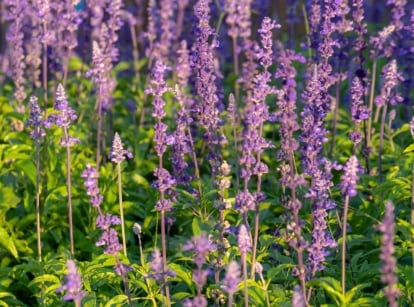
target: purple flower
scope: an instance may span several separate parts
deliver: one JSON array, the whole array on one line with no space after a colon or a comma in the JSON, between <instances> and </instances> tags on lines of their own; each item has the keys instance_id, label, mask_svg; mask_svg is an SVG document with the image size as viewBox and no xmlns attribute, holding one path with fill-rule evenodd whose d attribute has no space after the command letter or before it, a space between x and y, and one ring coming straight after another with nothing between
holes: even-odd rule
<instances>
[{"instance_id":1,"label":"purple flower","mask_svg":"<svg viewBox=\"0 0 414 307\"><path fill-rule=\"evenodd\" d=\"M295 285L292 300L292 307L306 307L306 301L303 293L302 292L301 288L299 285Z\"/></svg>"},{"instance_id":2,"label":"purple flower","mask_svg":"<svg viewBox=\"0 0 414 307\"><path fill-rule=\"evenodd\" d=\"M216 250L217 246L213 243L211 241L204 232L200 236L196 237L194 237L184 245L182 249L183 251L187 251L192 250L195 254L194 261L198 267L200 267L205 263L207 255L211 252L215 250Z\"/></svg>"},{"instance_id":3,"label":"purple flower","mask_svg":"<svg viewBox=\"0 0 414 307\"><path fill-rule=\"evenodd\" d=\"M104 230L108 230L111 226L116 225L120 225L121 223L120 217L112 215L108 213L105 215L100 215L97 217L96 224L99 229Z\"/></svg>"},{"instance_id":4,"label":"purple flower","mask_svg":"<svg viewBox=\"0 0 414 307\"><path fill-rule=\"evenodd\" d=\"M210 0L199 0L194 6L194 13L198 22L195 35L195 41L192 47L191 52L192 67L195 75L195 86L196 92L200 99L199 103L194 110L199 117L199 122L206 132L206 138L209 145L222 143L223 136L218 133L221 121L219 116L224 107L219 97L218 89L216 83L218 77L215 64L214 48L218 46L218 42L214 37L210 44L210 36L216 34L209 24L210 16L210 10L209 6ZM215 155L211 151L210 155Z\"/></svg>"},{"instance_id":5,"label":"purple flower","mask_svg":"<svg viewBox=\"0 0 414 307\"><path fill-rule=\"evenodd\" d=\"M14 1L6 0L5 2L7 11L6 18L11 23L6 36L9 48L10 70L8 73L13 80L16 90L14 94L19 106L27 96L24 90L24 82L25 56L23 47L24 37L23 30L24 22L27 17L25 10L28 5L27 1Z\"/></svg>"},{"instance_id":6,"label":"purple flower","mask_svg":"<svg viewBox=\"0 0 414 307\"><path fill-rule=\"evenodd\" d=\"M243 214L249 211L250 210L255 210L256 206L256 200L254 196L247 190L243 191L239 191L237 194L235 202L235 209L241 213Z\"/></svg>"},{"instance_id":7,"label":"purple flower","mask_svg":"<svg viewBox=\"0 0 414 307\"><path fill-rule=\"evenodd\" d=\"M375 98L375 103L378 105L376 106L385 105L388 100L392 106L398 103L403 101L403 98L397 93L393 90L400 82L405 80L398 71L396 59L392 59L388 64L384 66L382 71L384 78L384 83L381 89L380 95Z\"/></svg>"},{"instance_id":8,"label":"purple flower","mask_svg":"<svg viewBox=\"0 0 414 307\"><path fill-rule=\"evenodd\" d=\"M252 246L252 242L250 234L247 228L244 224L241 224L239 228L238 239L238 247L241 254L245 254L251 250Z\"/></svg>"},{"instance_id":9,"label":"purple flower","mask_svg":"<svg viewBox=\"0 0 414 307\"><path fill-rule=\"evenodd\" d=\"M65 291L67 293L63 296L63 300L67 301L71 300L75 301L76 304L80 306L81 301L88 293L82 290L82 284L81 277L78 272L75 262L72 260L67 260L66 264L68 272L65 278L65 283L55 291L58 293Z\"/></svg>"},{"instance_id":10,"label":"purple flower","mask_svg":"<svg viewBox=\"0 0 414 307\"><path fill-rule=\"evenodd\" d=\"M238 285L241 281L240 274L240 268L239 264L235 261L231 261L227 269L225 277L223 280L222 288L223 290L224 291L230 295L234 294L237 290Z\"/></svg>"},{"instance_id":11,"label":"purple flower","mask_svg":"<svg viewBox=\"0 0 414 307\"><path fill-rule=\"evenodd\" d=\"M358 178L358 173L359 173L363 172L359 165L358 158L354 155L348 159L348 160L345 165L345 172L341 178L341 183L340 185L343 195L346 195L350 197L353 197L357 195L357 188L356 186Z\"/></svg>"},{"instance_id":12,"label":"purple flower","mask_svg":"<svg viewBox=\"0 0 414 307\"><path fill-rule=\"evenodd\" d=\"M68 103L65 91L61 83L59 83L56 93L56 100L54 106L54 110L58 113L51 114L48 118L45 123L45 128L50 128L54 124L58 126L63 128L65 135L60 141L61 146L71 146L80 142L79 139L71 137L68 133L68 129L71 123L77 119L77 116L75 112L68 104Z\"/></svg>"},{"instance_id":13,"label":"purple flower","mask_svg":"<svg viewBox=\"0 0 414 307\"><path fill-rule=\"evenodd\" d=\"M99 176L97 170L88 163L86 169L82 172L81 177L85 179L84 184L87 190L87 195L90 196L90 199L92 206L98 208L102 202L103 200L103 196L99 193L98 180Z\"/></svg>"},{"instance_id":14,"label":"purple flower","mask_svg":"<svg viewBox=\"0 0 414 307\"><path fill-rule=\"evenodd\" d=\"M106 246L104 253L113 255L117 257L119 251L123 249L122 245L119 242L118 235L117 231L111 228L104 230L100 238L96 243L96 246ZM106 225L101 225L104 226L108 226Z\"/></svg>"},{"instance_id":15,"label":"purple flower","mask_svg":"<svg viewBox=\"0 0 414 307\"><path fill-rule=\"evenodd\" d=\"M42 112L38 103L38 100L36 96L32 96L31 95L29 104L30 112L29 119L26 121L25 126L27 127L31 127L30 135L33 140L38 141L45 136L45 132L43 128L44 122L42 118Z\"/></svg>"},{"instance_id":16,"label":"purple flower","mask_svg":"<svg viewBox=\"0 0 414 307\"><path fill-rule=\"evenodd\" d=\"M398 281L398 279L395 273L397 265L397 261L393 255L395 251L394 242L394 234L395 224L394 207L392 201L387 201L385 205L385 214L382 223L378 226L378 230L382 233L382 239L380 259L382 260L381 274L382 273L381 281L387 285L384 291L384 295L386 296L391 307L397 307L398 305L395 299L402 294L396 285Z\"/></svg>"},{"instance_id":17,"label":"purple flower","mask_svg":"<svg viewBox=\"0 0 414 307\"><path fill-rule=\"evenodd\" d=\"M115 133L112 145L110 157L111 161L115 163L120 163L127 157L132 160L133 156L131 152L127 150L125 150L121 139L118 133L116 131Z\"/></svg>"},{"instance_id":18,"label":"purple flower","mask_svg":"<svg viewBox=\"0 0 414 307\"><path fill-rule=\"evenodd\" d=\"M175 273L170 270L168 270L164 273L162 256L159 250L155 248L152 253L152 259L150 264L150 268L152 272L152 273L147 275L146 278L151 278L157 281L158 282L163 282L164 278L164 275L173 276L175 276Z\"/></svg>"}]
</instances>

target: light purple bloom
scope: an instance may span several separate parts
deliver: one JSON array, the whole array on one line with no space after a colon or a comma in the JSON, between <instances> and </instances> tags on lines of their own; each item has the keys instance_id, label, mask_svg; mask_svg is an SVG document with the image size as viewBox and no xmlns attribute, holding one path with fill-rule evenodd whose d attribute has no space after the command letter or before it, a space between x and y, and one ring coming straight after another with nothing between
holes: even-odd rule
<instances>
[{"instance_id":1,"label":"light purple bloom","mask_svg":"<svg viewBox=\"0 0 414 307\"><path fill-rule=\"evenodd\" d=\"M59 293L64 291L67 293L63 296L63 300L67 301L72 300L76 302L80 306L81 301L88 293L82 290L82 282L81 277L78 272L75 262L72 260L67 260L66 264L68 272L65 278L65 283L55 291Z\"/></svg>"},{"instance_id":2,"label":"light purple bloom","mask_svg":"<svg viewBox=\"0 0 414 307\"><path fill-rule=\"evenodd\" d=\"M182 249L183 251L187 251L192 250L195 254L194 261L196 265L200 267L205 263L207 255L211 252L215 250L216 250L217 246L213 243L211 241L204 232L200 236L196 237L194 237L184 245Z\"/></svg>"},{"instance_id":3,"label":"light purple bloom","mask_svg":"<svg viewBox=\"0 0 414 307\"><path fill-rule=\"evenodd\" d=\"M245 254L251 250L252 246L252 240L249 232L247 228L244 224L241 224L239 228L238 239L238 247L241 254Z\"/></svg>"},{"instance_id":4,"label":"light purple bloom","mask_svg":"<svg viewBox=\"0 0 414 307\"><path fill-rule=\"evenodd\" d=\"M121 139L118 133L116 131L115 133L112 145L110 157L111 161L115 163L120 163L127 157L132 160L133 156L131 152L127 150L125 150Z\"/></svg>"},{"instance_id":5,"label":"light purple bloom","mask_svg":"<svg viewBox=\"0 0 414 307\"><path fill-rule=\"evenodd\" d=\"M380 259L382 260L382 264L381 271L382 274L381 281L386 284L386 289L385 287L384 293L388 300L390 307L397 307L398 305L397 300L396 302L397 297L401 295L400 291L397 287L398 279L395 273L396 272L397 264L396 258L393 255L395 251L394 243L395 221L394 210L394 206L391 201L387 201L385 205L385 214L382 223L378 226L378 230L382 233L382 239Z\"/></svg>"},{"instance_id":6,"label":"light purple bloom","mask_svg":"<svg viewBox=\"0 0 414 307\"><path fill-rule=\"evenodd\" d=\"M25 126L27 127L31 127L30 135L33 140L38 141L45 136L45 132L43 128L44 122L42 116L42 112L38 103L38 100L36 96L31 96L30 99L29 106L30 112L29 119L26 121Z\"/></svg>"},{"instance_id":7,"label":"light purple bloom","mask_svg":"<svg viewBox=\"0 0 414 307\"><path fill-rule=\"evenodd\" d=\"M240 268L239 264L235 261L231 261L227 269L225 277L223 281L222 287L223 291L224 291L230 295L234 294L237 290L238 285L241 281L240 274Z\"/></svg>"},{"instance_id":8,"label":"light purple bloom","mask_svg":"<svg viewBox=\"0 0 414 307\"><path fill-rule=\"evenodd\" d=\"M348 160L345 165L344 169L345 171L341 178L341 183L340 185L343 195L346 195L350 197L353 197L357 195L357 187L358 173L362 173L362 169L360 168L359 163L357 157L353 154Z\"/></svg>"},{"instance_id":9,"label":"light purple bloom","mask_svg":"<svg viewBox=\"0 0 414 307\"><path fill-rule=\"evenodd\" d=\"M88 162L86 169L82 172L81 177L85 179L84 184L87 190L87 195L90 196L90 201L93 207L99 207L103 200L103 196L100 194L98 184L98 180L99 176L97 171L95 167L92 167Z\"/></svg>"}]
</instances>

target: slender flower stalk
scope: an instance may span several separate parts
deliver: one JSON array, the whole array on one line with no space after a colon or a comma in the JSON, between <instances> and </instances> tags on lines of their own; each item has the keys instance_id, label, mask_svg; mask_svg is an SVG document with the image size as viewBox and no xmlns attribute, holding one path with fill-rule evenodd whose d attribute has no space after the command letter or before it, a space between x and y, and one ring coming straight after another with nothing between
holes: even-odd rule
<instances>
[{"instance_id":1,"label":"slender flower stalk","mask_svg":"<svg viewBox=\"0 0 414 307\"><path fill-rule=\"evenodd\" d=\"M167 277L167 254L166 231L166 219L165 212L168 212L172 210L172 204L170 199L166 197L169 190L176 185L176 179L170 174L168 170L163 167L163 157L168 145L172 145L175 141L172 137L167 135L168 126L161 121L167 115L164 109L165 105L162 95L169 90L164 79L164 75L168 68L163 62L157 60L152 71L151 87L146 90L146 94L153 94L153 111L152 116L156 119L154 140L155 142L155 149L158 156L158 168L154 169L154 174L157 179L154 183L153 186L159 190L160 194L159 200L157 201L156 208L161 214L161 234L163 273L166 301L166 305L170 306L171 302Z\"/></svg>"},{"instance_id":2,"label":"slender flower stalk","mask_svg":"<svg viewBox=\"0 0 414 307\"><path fill-rule=\"evenodd\" d=\"M385 205L385 214L382 223L378 226L378 230L382 233L382 239L380 259L382 260L382 264L381 271L382 275L381 280L387 286L384 290L384 294L387 298L390 307L397 307L398 305L397 299L401 294L400 290L397 287L398 278L395 274L397 263L396 259L393 255L395 251L394 242L395 217L394 212L394 206L391 201L387 201Z\"/></svg>"},{"instance_id":3,"label":"slender flower stalk","mask_svg":"<svg viewBox=\"0 0 414 307\"><path fill-rule=\"evenodd\" d=\"M375 102L378 107L377 110L381 107L382 108L382 112L380 130L380 136L378 152L378 165L379 179L381 183L383 176L382 171L382 159L383 145L385 124L387 113L388 103L393 106L403 101L403 98L393 89L398 86L399 82L403 81L404 79L398 71L397 64L395 59L383 67L384 83L381 89L380 95L376 97Z\"/></svg>"},{"instance_id":4,"label":"slender flower stalk","mask_svg":"<svg viewBox=\"0 0 414 307\"><path fill-rule=\"evenodd\" d=\"M126 258L127 256L126 239L125 230L124 211L123 209L122 190L121 162L127 157L130 159L134 158L128 150L124 150L122 141L118 133L116 131L114 138L110 157L112 162L117 163L118 186L118 193L120 212L122 237L123 251Z\"/></svg>"},{"instance_id":5,"label":"slender flower stalk","mask_svg":"<svg viewBox=\"0 0 414 307\"><path fill-rule=\"evenodd\" d=\"M262 191L262 178L264 174L268 173L268 166L262 160L262 154L266 148L272 147L272 144L265 139L263 135L263 130L264 124L269 118L269 113L266 101L268 96L276 92L275 88L270 85L271 79L271 74L268 70L272 64L272 52L273 39L272 41L273 30L282 27L269 17L265 17L261 23L261 27L258 31L261 38L261 48L258 49L260 65L263 67L263 71L259 73L255 76L252 96L252 110L246 110L246 117L246 122L249 127L247 133L250 138L250 144L243 144L250 150L253 157L252 164L251 175L257 176L257 180L256 191L254 195L254 209L255 213L254 218L254 230L252 256L251 278L255 279L256 260L256 256L258 244L259 223L260 219L259 214L259 204L265 200L265 195ZM244 191L247 191L247 184L249 177L246 173L244 185ZM252 112L251 115L247 114L248 112Z\"/></svg>"},{"instance_id":6,"label":"slender flower stalk","mask_svg":"<svg viewBox=\"0 0 414 307\"><path fill-rule=\"evenodd\" d=\"M63 137L60 141L60 145L66 148L66 165L67 177L66 177L68 201L69 236L70 240L70 247L71 259L74 259L74 255L75 251L74 248L73 225L72 200L71 177L71 154L70 147L80 142L79 139L71 137L68 130L71 123L77 119L77 116L74 110L69 106L64 88L63 88L62 84L59 84L56 92L56 100L54 108L57 113L50 114L45 123L45 128L50 128L54 124L62 128L63 132Z\"/></svg>"},{"instance_id":7,"label":"slender flower stalk","mask_svg":"<svg viewBox=\"0 0 414 307\"><path fill-rule=\"evenodd\" d=\"M244 306L247 307L249 306L248 290L247 279L248 279L247 272L247 252L251 251L252 247L252 242L251 238L250 233L247 228L244 224L241 224L239 228L238 239L238 247L241 255L241 259L243 270L244 293Z\"/></svg>"},{"instance_id":8,"label":"slender flower stalk","mask_svg":"<svg viewBox=\"0 0 414 307\"><path fill-rule=\"evenodd\" d=\"M183 306L192 306L207 307L207 300L202 293L202 289L206 283L209 271L202 268L206 262L208 254L218 248L214 243L213 244L204 232L199 236L193 238L184 245L182 249L183 251L187 251L192 250L195 254L193 260L196 265L196 268L193 272L192 278L197 288L197 295L193 300L187 299L183 302Z\"/></svg>"},{"instance_id":9,"label":"slender flower stalk","mask_svg":"<svg viewBox=\"0 0 414 307\"><path fill-rule=\"evenodd\" d=\"M349 158L349 159L345 165L345 172L341 179L341 185L340 185L344 199L343 225L342 226L342 255L341 259L342 277L341 279L342 283L342 293L345 297L346 289L346 247L347 225L348 213L349 201L350 197L353 197L357 195L357 185L358 175L361 171L357 157L354 155Z\"/></svg>"},{"instance_id":10,"label":"slender flower stalk","mask_svg":"<svg viewBox=\"0 0 414 307\"><path fill-rule=\"evenodd\" d=\"M84 178L84 184L87 190L87 194L90 198L90 201L93 207L97 209L98 213L98 216L96 220L96 225L102 232L100 239L96 242L95 246L106 246L104 253L113 255L116 263L114 270L116 274L121 276L128 301L130 307L132 307L132 303L131 296L127 279L127 272L131 270L130 268L122 263L119 258L119 253L123 248L119 241L117 231L111 227L121 224L119 217L109 214L103 214L102 210L100 206L103 200L103 197L100 193L98 185L98 173L97 168L91 166L88 163L86 169L82 172L81 177Z\"/></svg>"},{"instance_id":11,"label":"slender flower stalk","mask_svg":"<svg viewBox=\"0 0 414 307\"><path fill-rule=\"evenodd\" d=\"M233 296L236 291L237 291L238 285L241 281L240 274L240 268L239 264L235 261L231 261L229 265L228 266L225 277L223 281L222 288L227 294L228 292L228 302L227 306L232 307L233 305Z\"/></svg>"},{"instance_id":12,"label":"slender flower stalk","mask_svg":"<svg viewBox=\"0 0 414 307\"><path fill-rule=\"evenodd\" d=\"M44 123L41 110L36 96L31 96L29 106L30 110L30 114L29 118L26 123L26 126L33 128L30 133L31 138L34 140L36 148L35 147L36 156L35 160L36 170L36 188L35 186L36 194L36 225L37 239L38 259L40 263L42 260L41 235L40 203L40 186L41 182L40 177L40 143L41 139L45 136L45 132L42 127L43 127Z\"/></svg>"},{"instance_id":13,"label":"slender flower stalk","mask_svg":"<svg viewBox=\"0 0 414 307\"><path fill-rule=\"evenodd\" d=\"M73 300L76 307L81 307L81 302L83 298L87 295L87 292L82 290L82 281L76 265L74 261L70 259L71 260L67 260L66 264L68 272L66 276L66 283L65 283L55 291L58 293L65 291L67 293L63 296L63 300L68 301Z\"/></svg>"}]
</instances>

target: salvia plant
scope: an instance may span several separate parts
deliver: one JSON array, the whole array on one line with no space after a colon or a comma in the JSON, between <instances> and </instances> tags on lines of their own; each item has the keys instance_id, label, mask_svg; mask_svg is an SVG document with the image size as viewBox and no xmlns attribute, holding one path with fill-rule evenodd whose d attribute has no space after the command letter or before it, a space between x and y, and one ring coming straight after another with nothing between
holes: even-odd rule
<instances>
[{"instance_id":1,"label":"salvia plant","mask_svg":"<svg viewBox=\"0 0 414 307\"><path fill-rule=\"evenodd\" d=\"M280 1L260 0L124 0L6 0L0 4L0 306L282 306L414 306L414 16L413 1L313 0Z\"/></svg>"}]
</instances>

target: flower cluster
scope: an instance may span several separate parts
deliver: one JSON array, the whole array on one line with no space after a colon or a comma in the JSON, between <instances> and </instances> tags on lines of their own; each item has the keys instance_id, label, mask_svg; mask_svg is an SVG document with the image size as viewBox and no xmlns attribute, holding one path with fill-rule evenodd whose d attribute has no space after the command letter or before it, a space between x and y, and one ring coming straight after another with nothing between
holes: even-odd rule
<instances>
[{"instance_id":1,"label":"flower cluster","mask_svg":"<svg viewBox=\"0 0 414 307\"><path fill-rule=\"evenodd\" d=\"M116 163L120 163L125 160L126 157L130 159L134 158L133 157L132 153L129 151L124 149L124 146L120 137L118 133L116 131L115 133L111 149L110 158L112 162Z\"/></svg>"},{"instance_id":2,"label":"flower cluster","mask_svg":"<svg viewBox=\"0 0 414 307\"><path fill-rule=\"evenodd\" d=\"M100 204L101 204L103 200L103 196L100 194L98 184L98 180L99 176L97 171L95 167L92 167L88 162L86 169L82 172L81 177L84 178L84 185L87 190L87 195L90 196L90 201L93 207L98 208L96 209L100 210Z\"/></svg>"},{"instance_id":3,"label":"flower cluster","mask_svg":"<svg viewBox=\"0 0 414 307\"><path fill-rule=\"evenodd\" d=\"M397 63L395 59L394 59L386 65L385 65L383 69L384 83L381 89L380 95L376 97L375 102L378 106L384 106L388 101L391 105L395 105L398 103L403 101L403 98L399 94L394 91L394 88L401 82L405 80L398 71Z\"/></svg>"},{"instance_id":4,"label":"flower cluster","mask_svg":"<svg viewBox=\"0 0 414 307\"><path fill-rule=\"evenodd\" d=\"M66 95L65 91L61 83L59 83L56 93L56 101L54 105L54 108L57 113L49 115L45 123L45 128L50 128L54 124L58 126L63 128L64 132L64 136L61 140L61 146L71 146L75 144L79 143L79 139L71 137L68 133L68 129L71 123L77 119L77 116L74 110L69 106Z\"/></svg>"},{"instance_id":5,"label":"flower cluster","mask_svg":"<svg viewBox=\"0 0 414 307\"><path fill-rule=\"evenodd\" d=\"M196 268L193 272L193 280L197 287L197 297L192 300L188 299L183 302L183 306L198 306L203 307L207 306L207 302L206 298L202 294L202 288L206 283L209 270L202 269L204 264L205 264L208 254L213 251L217 248L215 244L211 242L205 233L202 233L199 237L194 237L183 246L182 251L194 251L195 255L193 259L194 263L196 264Z\"/></svg>"},{"instance_id":6,"label":"flower cluster","mask_svg":"<svg viewBox=\"0 0 414 307\"><path fill-rule=\"evenodd\" d=\"M30 112L29 119L27 120L25 125L32 128L30 135L33 140L38 141L45 136L45 132L43 128L44 122L42 116L42 112L38 103L38 100L36 96L31 96L30 99L29 106Z\"/></svg>"},{"instance_id":7,"label":"flower cluster","mask_svg":"<svg viewBox=\"0 0 414 307\"><path fill-rule=\"evenodd\" d=\"M341 178L341 182L340 187L342 191L343 195L346 195L350 197L353 197L357 195L357 188L356 186L358 178L358 173L359 173L363 172L359 165L358 158L354 155L349 158L344 167L345 171L342 177Z\"/></svg>"},{"instance_id":8,"label":"flower cluster","mask_svg":"<svg viewBox=\"0 0 414 307\"><path fill-rule=\"evenodd\" d=\"M76 306L80 306L81 300L88 294L82 290L82 282L81 277L78 272L76 264L73 260L67 260L66 264L68 272L66 276L66 282L60 287L55 291L59 293L65 291L67 293L63 296L63 300L68 301L72 300L75 302Z\"/></svg>"},{"instance_id":9,"label":"flower cluster","mask_svg":"<svg viewBox=\"0 0 414 307\"><path fill-rule=\"evenodd\" d=\"M383 291L388 300L389 306L394 307L398 306L396 299L400 294L400 292L396 285L399 280L395 274L396 268L396 260L393 255L395 251L394 242L394 231L395 227L394 216L394 206L391 201L387 201L385 205L385 215L382 222L378 227L378 229L382 234L382 239L380 259L382 260L382 264L381 271L382 274L381 281L386 284L386 289Z\"/></svg>"}]
</instances>

